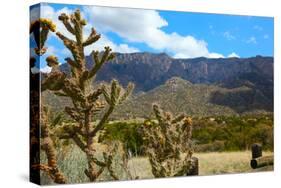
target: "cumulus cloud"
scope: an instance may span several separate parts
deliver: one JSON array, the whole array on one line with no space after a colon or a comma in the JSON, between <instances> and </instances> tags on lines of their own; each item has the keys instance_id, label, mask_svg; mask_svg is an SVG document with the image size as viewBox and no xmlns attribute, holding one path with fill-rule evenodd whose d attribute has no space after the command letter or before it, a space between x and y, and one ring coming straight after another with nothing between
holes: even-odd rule
<instances>
[{"instance_id":1,"label":"cumulus cloud","mask_svg":"<svg viewBox=\"0 0 281 188\"><path fill-rule=\"evenodd\" d=\"M51 72L52 68L48 66L47 66L40 68L40 71L44 73L48 73Z\"/></svg>"},{"instance_id":2,"label":"cumulus cloud","mask_svg":"<svg viewBox=\"0 0 281 188\"><path fill-rule=\"evenodd\" d=\"M31 70L32 73L35 74L40 72L47 73L51 72L51 69L53 69L47 66L44 67L40 68L40 69L36 67L32 67Z\"/></svg>"},{"instance_id":3,"label":"cumulus cloud","mask_svg":"<svg viewBox=\"0 0 281 188\"><path fill-rule=\"evenodd\" d=\"M48 18L54 21L57 27L57 30L69 38L74 39L74 36L68 32L64 26L61 21L58 20L58 16L62 13L70 14L74 12L76 10L65 7L56 11L50 6L46 4L41 6L41 17ZM116 52L120 52L127 53L136 52L139 50L126 44L120 43L122 44L116 44L108 39L105 35L102 35L101 39L96 43L98 44L87 46L85 49L85 54L87 55L91 53L93 49L98 50L104 50L104 46L109 46ZM91 28L94 26L89 21L85 28L84 37L85 39L90 34ZM70 53L65 49L56 49L56 51L60 51L61 53L66 55L70 55ZM83 17L89 17L82 10L81 13ZM54 32L53 34L52 32L52 36L55 36Z\"/></svg>"},{"instance_id":4,"label":"cumulus cloud","mask_svg":"<svg viewBox=\"0 0 281 188\"><path fill-rule=\"evenodd\" d=\"M228 40L235 40L236 39L234 35L233 35L228 31L227 31L223 33L223 36Z\"/></svg>"},{"instance_id":5,"label":"cumulus cloud","mask_svg":"<svg viewBox=\"0 0 281 188\"><path fill-rule=\"evenodd\" d=\"M215 52L210 52L208 49L208 45L204 40L195 38L194 36L188 35L181 35L175 32L168 33L163 30L164 27L168 26L168 22L155 10L141 10L121 8L98 7L92 6L85 6L82 11L83 16L88 20L88 24L85 29L84 35L87 36L90 32L91 27L95 27L98 32L102 34L102 38L94 44L85 48L85 53L88 54L94 49L103 50L104 46L110 46L115 52L128 53L137 52L140 50L129 45L125 42L139 43L143 43L154 50L167 52L176 58L192 58L196 57L223 58L223 55ZM63 12L68 14L75 11L66 7L56 11L52 7L45 3L41 8L41 17L51 18L57 24L57 30L64 34L70 38L74 37L67 31L62 23L58 20L58 16ZM110 32L113 32L123 39L124 43L116 44L105 35ZM57 49L58 52L65 55L71 55L64 49Z\"/></svg>"},{"instance_id":6,"label":"cumulus cloud","mask_svg":"<svg viewBox=\"0 0 281 188\"><path fill-rule=\"evenodd\" d=\"M223 58L225 57L221 54L217 53L209 53L209 56L207 57L212 58Z\"/></svg>"},{"instance_id":7,"label":"cumulus cloud","mask_svg":"<svg viewBox=\"0 0 281 188\"><path fill-rule=\"evenodd\" d=\"M269 35L265 34L263 37L264 39L268 39L269 37Z\"/></svg>"},{"instance_id":8,"label":"cumulus cloud","mask_svg":"<svg viewBox=\"0 0 281 188\"><path fill-rule=\"evenodd\" d=\"M246 39L246 43L253 44L257 44L257 41L255 37L253 36L251 36L247 41Z\"/></svg>"},{"instance_id":9,"label":"cumulus cloud","mask_svg":"<svg viewBox=\"0 0 281 188\"><path fill-rule=\"evenodd\" d=\"M98 29L104 32L113 32L130 42L137 42L144 43L151 48L161 51L166 51L171 53L174 57L179 58L189 58L202 56L209 57L215 54L221 56L221 54L208 52L207 43L203 40L197 39L193 36L189 35L182 36L175 32L171 33L168 33L162 30L162 28L168 26L168 22L163 18L160 15L157 11L153 10L141 10L121 8L97 7L92 6L88 6L83 9L85 13Z\"/></svg>"},{"instance_id":10,"label":"cumulus cloud","mask_svg":"<svg viewBox=\"0 0 281 188\"><path fill-rule=\"evenodd\" d=\"M236 57L234 58L239 58L240 56L234 52L233 52L226 57L231 58Z\"/></svg>"},{"instance_id":11,"label":"cumulus cloud","mask_svg":"<svg viewBox=\"0 0 281 188\"><path fill-rule=\"evenodd\" d=\"M114 52L127 53L139 52L139 50L137 48L131 47L126 44L116 44L109 40L106 36L107 35L103 35L98 41L89 47L85 48L85 52L86 54L90 54L93 50L96 50L103 51L105 46L110 46L111 48Z\"/></svg>"}]
</instances>

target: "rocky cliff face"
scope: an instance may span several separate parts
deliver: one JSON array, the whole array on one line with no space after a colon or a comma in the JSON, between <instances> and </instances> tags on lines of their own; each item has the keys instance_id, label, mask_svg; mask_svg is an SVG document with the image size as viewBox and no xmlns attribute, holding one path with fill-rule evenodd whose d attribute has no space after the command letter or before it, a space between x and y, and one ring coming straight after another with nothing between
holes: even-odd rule
<instances>
[{"instance_id":1,"label":"rocky cliff face","mask_svg":"<svg viewBox=\"0 0 281 188\"><path fill-rule=\"evenodd\" d=\"M96 80L108 82L114 78L126 86L129 81L135 82L136 87L135 92L132 98L122 107L117 112L118 116L132 113L136 116L144 116L150 109L152 102L158 102L168 110L175 111L184 111L190 114L208 116L206 115L231 114L253 112L273 112L273 58L257 56L250 58L229 58L209 59L204 57L191 59L174 59L165 54L138 53L124 54L117 53L116 57L113 61L106 64L98 74ZM64 64L60 68L68 74L69 70L68 65ZM87 57L87 66L93 66L93 62L90 57Z\"/></svg>"},{"instance_id":2,"label":"rocky cliff face","mask_svg":"<svg viewBox=\"0 0 281 188\"><path fill-rule=\"evenodd\" d=\"M273 57L264 57L258 56L250 58L227 58L211 59L200 57L202 58L186 59L174 59L163 53L159 54L143 53L139 53L123 54L117 53L116 58L104 66L97 76L97 80L104 81L109 81L113 78L118 79L123 84L127 84L127 82L132 81L137 85L137 91L147 91L156 87L161 84L165 83L169 79L173 77L179 77L194 83L219 84L235 80L245 79L248 76L255 75L255 79L264 78L268 81L273 81ZM92 66L93 62L91 58L88 56L87 61L88 67ZM62 70L69 72L68 66L65 64L61 65ZM250 78L253 82L257 81Z\"/></svg>"}]
</instances>

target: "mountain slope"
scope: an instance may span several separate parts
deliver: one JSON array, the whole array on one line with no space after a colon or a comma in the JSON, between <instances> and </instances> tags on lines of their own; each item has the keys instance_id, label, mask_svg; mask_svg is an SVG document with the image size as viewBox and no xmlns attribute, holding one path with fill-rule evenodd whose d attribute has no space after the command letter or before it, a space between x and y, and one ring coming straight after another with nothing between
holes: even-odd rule
<instances>
[{"instance_id":1,"label":"mountain slope","mask_svg":"<svg viewBox=\"0 0 281 188\"><path fill-rule=\"evenodd\" d=\"M193 84L187 81L177 77L173 77L166 82L165 84L158 87L132 99L126 102L117 109L116 116L124 116L149 117L151 114L151 107L153 103L159 103L165 110L177 113L184 112L190 115L200 116L221 115L230 115L246 113L258 113L270 111L270 105L268 105L266 97L255 91L254 89L244 86L233 89L228 89L213 85L201 84Z\"/></svg>"},{"instance_id":2,"label":"mountain slope","mask_svg":"<svg viewBox=\"0 0 281 188\"><path fill-rule=\"evenodd\" d=\"M194 83L218 84L223 83L228 80L235 80L236 78L243 77L248 74L254 74L258 75L258 78L264 78L269 81L273 82L273 57L264 57L258 56L250 58L229 58L209 59L204 57L191 59L174 59L163 53L159 54L145 53L135 53L125 54L117 53L114 60L104 65L97 76L97 81L109 81L114 78L120 81L125 86L130 80L136 84L136 91L148 91L164 83L169 79L173 77L179 77ZM91 58L87 56L87 67L93 67L93 62ZM69 74L69 68L67 64L62 64L61 69Z\"/></svg>"},{"instance_id":3,"label":"mountain slope","mask_svg":"<svg viewBox=\"0 0 281 188\"><path fill-rule=\"evenodd\" d=\"M189 114L203 116L266 112L273 112L273 58L257 56L250 58L228 58L210 59L206 58L182 59L174 59L165 54L138 53L124 54L117 53L114 61L106 63L97 76L96 80L99 82L109 82L114 78L124 85L131 81L135 83L136 87L134 94L125 104L120 106L114 114L115 117L127 117L131 116L144 117L150 116L151 112L151 103L158 102L167 110L175 112L185 112ZM71 104L67 99L55 96L48 91L43 94L47 103L51 105L56 110L62 110L64 106ZM65 72L69 74L69 69L67 64L62 64L60 68ZM93 65L91 58L87 56L87 65L90 69Z\"/></svg>"}]
</instances>

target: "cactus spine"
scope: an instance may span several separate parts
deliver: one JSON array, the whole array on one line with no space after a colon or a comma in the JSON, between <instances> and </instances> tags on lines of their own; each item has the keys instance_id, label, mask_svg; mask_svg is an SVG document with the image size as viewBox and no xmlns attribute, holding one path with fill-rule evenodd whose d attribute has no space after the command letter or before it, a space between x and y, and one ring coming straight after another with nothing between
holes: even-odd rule
<instances>
[{"instance_id":1,"label":"cactus spine","mask_svg":"<svg viewBox=\"0 0 281 188\"><path fill-rule=\"evenodd\" d=\"M155 177L165 177L182 176L188 174L191 169L192 165L192 161L191 159L193 151L191 143L192 131L192 122L191 118L187 117L183 114L176 117L173 117L171 113L165 112L165 113L160 109L158 105L154 104L153 106L153 110L157 120L157 122L149 120L145 121L141 129L144 136L146 150L149 157L149 160L152 168L152 172Z\"/></svg>"},{"instance_id":2,"label":"cactus spine","mask_svg":"<svg viewBox=\"0 0 281 188\"><path fill-rule=\"evenodd\" d=\"M92 83L97 73L104 64L115 57L110 47L105 47L103 52L93 51L91 55L95 65L89 69L86 67L86 63L84 51L84 47L92 44L99 40L100 36L93 27L87 39L84 40L83 33L83 28L86 24L86 21L82 18L79 10L76 10L73 14L67 15L63 13L59 16L59 20L63 23L68 32L69 32L74 36L75 40L68 38L60 32L56 32L56 34L62 41L66 47L71 53L73 58L69 57L65 59L71 70L71 75L69 76L59 70L58 66L59 64L58 59L54 56L50 56L46 59L48 66L52 67L52 70L43 81L41 86L43 90L47 89L54 92L56 95L70 98L73 105L65 107L65 113L69 115L76 123L74 126L66 125L62 127L64 134L59 137L63 139L72 139L77 146L86 154L88 162L88 167L84 172L91 181L96 181L96 180L102 172L104 168L107 168L114 179L117 179L111 168L112 155L105 153L103 162L99 161L95 158L96 149L94 139L99 131L102 130L110 115L114 110L117 105L121 103L129 96L133 89L134 85L129 83L126 89L123 89L119 84L117 80L112 80L111 85L109 86L103 85L94 89ZM94 115L101 112L102 108L104 113L101 116L100 121L96 124L91 123Z\"/></svg>"}]
</instances>

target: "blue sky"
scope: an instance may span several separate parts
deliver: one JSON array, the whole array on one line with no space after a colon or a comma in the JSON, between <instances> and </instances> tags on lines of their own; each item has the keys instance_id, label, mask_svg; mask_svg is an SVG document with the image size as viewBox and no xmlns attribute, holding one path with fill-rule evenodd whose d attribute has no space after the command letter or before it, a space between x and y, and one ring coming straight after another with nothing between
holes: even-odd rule
<instances>
[{"instance_id":1,"label":"blue sky","mask_svg":"<svg viewBox=\"0 0 281 188\"><path fill-rule=\"evenodd\" d=\"M158 53L165 52L172 57L177 58L191 58L203 56L211 58L228 57L249 57L258 55L269 56L273 56L274 26L273 18L265 17L224 15L220 14L209 14L171 11L162 11L105 7L89 6L82 6L59 4L47 4L41 4L41 17L51 18L57 25L57 30L71 37L71 36L57 19L58 15L63 12L70 13L79 8L85 17L89 24L85 29L85 38L90 31L90 27L95 27L98 32L102 34L102 39L94 45L87 47L86 54L88 54L95 49L102 50L104 45L108 45L113 48L113 51L125 53L140 52L149 52ZM64 57L69 56L69 53L55 35L51 35L47 41L48 53L42 58L53 53L63 62ZM31 17L34 18L39 9L36 5L31 11ZM43 63L40 67L44 67Z\"/></svg>"}]
</instances>

